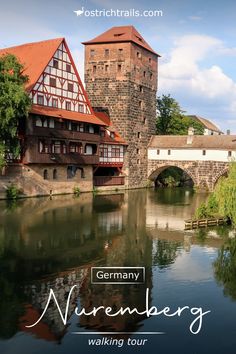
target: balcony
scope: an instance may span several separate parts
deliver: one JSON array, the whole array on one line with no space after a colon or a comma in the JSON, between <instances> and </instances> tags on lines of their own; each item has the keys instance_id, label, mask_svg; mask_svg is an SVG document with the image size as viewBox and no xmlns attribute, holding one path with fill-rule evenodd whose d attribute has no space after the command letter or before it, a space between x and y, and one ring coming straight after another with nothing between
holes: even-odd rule
<instances>
[{"instance_id":1,"label":"balcony","mask_svg":"<svg viewBox=\"0 0 236 354\"><path fill-rule=\"evenodd\" d=\"M53 128L48 128L32 126L31 130L27 129L27 135L30 135L43 137L48 138L53 138L61 140L76 140L90 142L99 142L101 138L99 134L93 133L82 132L69 130Z\"/></svg>"},{"instance_id":2,"label":"balcony","mask_svg":"<svg viewBox=\"0 0 236 354\"><path fill-rule=\"evenodd\" d=\"M94 186L113 186L124 185L125 183L125 176L94 176Z\"/></svg>"}]
</instances>

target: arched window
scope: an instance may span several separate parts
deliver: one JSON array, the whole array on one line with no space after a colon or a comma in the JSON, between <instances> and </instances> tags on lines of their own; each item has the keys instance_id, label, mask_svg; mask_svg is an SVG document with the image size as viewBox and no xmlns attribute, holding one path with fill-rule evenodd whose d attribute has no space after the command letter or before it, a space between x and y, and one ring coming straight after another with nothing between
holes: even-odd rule
<instances>
[{"instance_id":1,"label":"arched window","mask_svg":"<svg viewBox=\"0 0 236 354\"><path fill-rule=\"evenodd\" d=\"M53 172L53 179L56 180L57 178L57 169L54 169Z\"/></svg>"},{"instance_id":2,"label":"arched window","mask_svg":"<svg viewBox=\"0 0 236 354\"><path fill-rule=\"evenodd\" d=\"M48 171L46 168L43 173L43 177L45 181L46 180L48 179Z\"/></svg>"}]
</instances>

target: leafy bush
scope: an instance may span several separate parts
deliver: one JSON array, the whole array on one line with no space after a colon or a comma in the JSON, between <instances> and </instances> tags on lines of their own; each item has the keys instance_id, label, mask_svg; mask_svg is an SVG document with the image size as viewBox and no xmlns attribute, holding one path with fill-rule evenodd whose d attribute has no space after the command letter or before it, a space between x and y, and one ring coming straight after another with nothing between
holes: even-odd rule
<instances>
[{"instance_id":1,"label":"leafy bush","mask_svg":"<svg viewBox=\"0 0 236 354\"><path fill-rule=\"evenodd\" d=\"M209 216L207 206L205 203L202 203L198 208L196 211L196 214L195 215L197 219L206 218Z\"/></svg>"},{"instance_id":2,"label":"leafy bush","mask_svg":"<svg viewBox=\"0 0 236 354\"><path fill-rule=\"evenodd\" d=\"M74 187L73 192L75 196L79 196L81 192L79 187Z\"/></svg>"},{"instance_id":3,"label":"leafy bush","mask_svg":"<svg viewBox=\"0 0 236 354\"><path fill-rule=\"evenodd\" d=\"M11 199L15 200L19 198L20 192L19 188L16 186L12 184L11 185L7 187L6 191L6 195L7 199Z\"/></svg>"}]
</instances>

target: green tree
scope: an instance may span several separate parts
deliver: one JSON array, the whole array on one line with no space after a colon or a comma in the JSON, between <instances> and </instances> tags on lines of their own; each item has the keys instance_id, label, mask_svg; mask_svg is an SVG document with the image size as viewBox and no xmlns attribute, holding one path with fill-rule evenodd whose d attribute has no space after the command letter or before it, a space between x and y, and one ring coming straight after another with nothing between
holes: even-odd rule
<instances>
[{"instance_id":1,"label":"green tree","mask_svg":"<svg viewBox=\"0 0 236 354\"><path fill-rule=\"evenodd\" d=\"M211 194L206 203L204 203L197 209L196 213L196 217L207 217L220 215L231 220L234 225L236 225L236 166L236 162L232 162L229 169L229 173L227 177L222 177L216 186L214 192Z\"/></svg>"},{"instance_id":2,"label":"green tree","mask_svg":"<svg viewBox=\"0 0 236 354\"><path fill-rule=\"evenodd\" d=\"M26 118L30 109L31 101L27 93L26 93L24 85L28 81L28 77L23 74L23 65L19 62L15 56L8 54L0 57L0 168L6 164L8 153L14 158L18 157L20 152L20 147L18 135L20 122Z\"/></svg>"},{"instance_id":3,"label":"green tree","mask_svg":"<svg viewBox=\"0 0 236 354\"><path fill-rule=\"evenodd\" d=\"M185 112L182 110L178 102L173 98L169 95L163 95L157 98L157 114L156 129L156 133L160 135L187 135L189 127L193 127L195 130L195 134L202 135L204 131L202 124L189 117L184 115Z\"/></svg>"}]
</instances>

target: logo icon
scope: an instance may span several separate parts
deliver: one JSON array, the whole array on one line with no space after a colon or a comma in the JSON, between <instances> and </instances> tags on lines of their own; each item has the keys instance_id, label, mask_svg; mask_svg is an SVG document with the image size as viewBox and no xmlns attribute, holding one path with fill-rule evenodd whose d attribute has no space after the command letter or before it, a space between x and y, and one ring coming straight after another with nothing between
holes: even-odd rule
<instances>
[{"instance_id":1,"label":"logo icon","mask_svg":"<svg viewBox=\"0 0 236 354\"><path fill-rule=\"evenodd\" d=\"M77 16L77 17L82 15L84 12L84 7L82 7L81 10L77 10L73 11Z\"/></svg>"}]
</instances>

